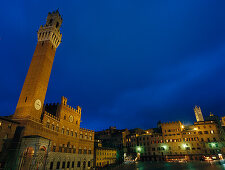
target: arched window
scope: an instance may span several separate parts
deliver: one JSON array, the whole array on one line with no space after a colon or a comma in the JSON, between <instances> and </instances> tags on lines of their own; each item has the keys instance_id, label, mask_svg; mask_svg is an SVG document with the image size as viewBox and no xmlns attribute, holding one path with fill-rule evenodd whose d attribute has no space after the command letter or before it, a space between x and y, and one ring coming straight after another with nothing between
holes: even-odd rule
<instances>
[{"instance_id":1,"label":"arched window","mask_svg":"<svg viewBox=\"0 0 225 170\"><path fill-rule=\"evenodd\" d=\"M83 134L80 134L80 139L84 138L83 137Z\"/></svg>"},{"instance_id":2,"label":"arched window","mask_svg":"<svg viewBox=\"0 0 225 170\"><path fill-rule=\"evenodd\" d=\"M67 168L70 168L70 162L68 160L67 164Z\"/></svg>"},{"instance_id":3,"label":"arched window","mask_svg":"<svg viewBox=\"0 0 225 170\"><path fill-rule=\"evenodd\" d=\"M91 150L88 150L88 154L91 154Z\"/></svg>"},{"instance_id":4,"label":"arched window","mask_svg":"<svg viewBox=\"0 0 225 170\"><path fill-rule=\"evenodd\" d=\"M60 162L58 160L56 168L57 169L61 168L60 167Z\"/></svg>"},{"instance_id":5,"label":"arched window","mask_svg":"<svg viewBox=\"0 0 225 170\"><path fill-rule=\"evenodd\" d=\"M59 132L59 127L57 123L56 127L56 131Z\"/></svg>"},{"instance_id":6,"label":"arched window","mask_svg":"<svg viewBox=\"0 0 225 170\"><path fill-rule=\"evenodd\" d=\"M46 151L46 147L44 146L42 146L38 149L41 151Z\"/></svg>"},{"instance_id":7,"label":"arched window","mask_svg":"<svg viewBox=\"0 0 225 170\"><path fill-rule=\"evenodd\" d=\"M49 24L51 25L53 21L53 19L50 19Z\"/></svg>"},{"instance_id":8,"label":"arched window","mask_svg":"<svg viewBox=\"0 0 225 170\"><path fill-rule=\"evenodd\" d=\"M63 161L62 166L63 170L65 167L65 161Z\"/></svg>"},{"instance_id":9,"label":"arched window","mask_svg":"<svg viewBox=\"0 0 225 170\"><path fill-rule=\"evenodd\" d=\"M80 167L80 161L77 162L77 167Z\"/></svg>"},{"instance_id":10,"label":"arched window","mask_svg":"<svg viewBox=\"0 0 225 170\"><path fill-rule=\"evenodd\" d=\"M49 128L50 128L50 120L48 119L46 123L46 127Z\"/></svg>"},{"instance_id":11,"label":"arched window","mask_svg":"<svg viewBox=\"0 0 225 170\"><path fill-rule=\"evenodd\" d=\"M53 146L53 150L51 151L56 152L56 146Z\"/></svg>"},{"instance_id":12,"label":"arched window","mask_svg":"<svg viewBox=\"0 0 225 170\"><path fill-rule=\"evenodd\" d=\"M50 170L54 169L53 168L53 164L54 165L52 161L50 164Z\"/></svg>"},{"instance_id":13,"label":"arched window","mask_svg":"<svg viewBox=\"0 0 225 170\"><path fill-rule=\"evenodd\" d=\"M74 147L73 149L73 153L76 153L76 148Z\"/></svg>"},{"instance_id":14,"label":"arched window","mask_svg":"<svg viewBox=\"0 0 225 170\"><path fill-rule=\"evenodd\" d=\"M55 130L55 126L56 125L52 124L52 130Z\"/></svg>"}]
</instances>

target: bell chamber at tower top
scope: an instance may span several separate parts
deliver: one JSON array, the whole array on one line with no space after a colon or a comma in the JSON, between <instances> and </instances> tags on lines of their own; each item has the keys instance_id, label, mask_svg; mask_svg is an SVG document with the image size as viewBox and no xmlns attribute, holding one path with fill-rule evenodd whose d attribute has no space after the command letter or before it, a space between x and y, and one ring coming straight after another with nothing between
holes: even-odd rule
<instances>
[{"instance_id":1,"label":"bell chamber at tower top","mask_svg":"<svg viewBox=\"0 0 225 170\"><path fill-rule=\"evenodd\" d=\"M38 31L38 42L50 41L56 49L58 47L61 42L62 34L60 33L60 29L62 22L62 18L58 11L59 10L57 10L50 13L49 13L47 18L46 23L44 26L40 26L39 30Z\"/></svg>"}]
</instances>

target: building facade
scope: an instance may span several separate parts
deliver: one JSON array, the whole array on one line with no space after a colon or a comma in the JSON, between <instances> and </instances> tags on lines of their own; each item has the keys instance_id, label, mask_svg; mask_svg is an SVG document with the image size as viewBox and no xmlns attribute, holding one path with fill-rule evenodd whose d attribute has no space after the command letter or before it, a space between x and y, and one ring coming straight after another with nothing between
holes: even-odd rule
<instances>
[{"instance_id":1,"label":"building facade","mask_svg":"<svg viewBox=\"0 0 225 170\"><path fill-rule=\"evenodd\" d=\"M101 140L102 142L102 146L104 147L117 149L117 155L118 153L117 161L119 162L123 162L124 160L124 154L126 151L126 137L129 133L129 130L127 129L120 129L122 130L116 129L117 128L112 126L108 129L101 131L95 133L95 139L97 140Z\"/></svg>"},{"instance_id":2,"label":"building facade","mask_svg":"<svg viewBox=\"0 0 225 170\"><path fill-rule=\"evenodd\" d=\"M139 152L142 160L160 161L165 160L171 161L186 160L201 160L207 157L218 159L220 157L225 153L224 150L224 135L217 122L213 121L200 121L196 122L192 125L186 126L179 121L174 122L161 123L161 133L148 133L141 135L137 137L137 147L139 147Z\"/></svg>"},{"instance_id":3,"label":"building facade","mask_svg":"<svg viewBox=\"0 0 225 170\"><path fill-rule=\"evenodd\" d=\"M94 157L94 166L97 168L99 168L114 164L118 163L117 162L117 149L113 148L106 147L102 147L102 144L100 140L96 140L95 142Z\"/></svg>"},{"instance_id":4,"label":"building facade","mask_svg":"<svg viewBox=\"0 0 225 170\"><path fill-rule=\"evenodd\" d=\"M21 131L25 128L22 127L18 128L18 127L20 123L12 120L11 119L10 117L0 117L0 168L3 168L5 165L8 159L14 155L10 154L10 155L7 153L12 153L20 138L21 135Z\"/></svg>"},{"instance_id":5,"label":"building facade","mask_svg":"<svg viewBox=\"0 0 225 170\"><path fill-rule=\"evenodd\" d=\"M40 27L38 33L38 42L26 77L18 102L15 112L10 119L17 126L14 128L22 129L19 138L17 135L17 146L14 150L14 155L17 155L16 160L12 161L7 159L4 163L4 166L9 169L17 168L26 170L35 168L42 169L89 169L93 166L94 144L94 131L82 128L80 128L81 116L81 109L78 105L76 108L72 107L67 104L67 98L63 97L62 96L60 104L44 104L47 89L56 50L61 42L62 35L60 32L60 28L62 23L62 19L58 11L59 10L49 13L45 25ZM14 138L15 134L14 130L12 130L12 139Z\"/></svg>"}]
</instances>

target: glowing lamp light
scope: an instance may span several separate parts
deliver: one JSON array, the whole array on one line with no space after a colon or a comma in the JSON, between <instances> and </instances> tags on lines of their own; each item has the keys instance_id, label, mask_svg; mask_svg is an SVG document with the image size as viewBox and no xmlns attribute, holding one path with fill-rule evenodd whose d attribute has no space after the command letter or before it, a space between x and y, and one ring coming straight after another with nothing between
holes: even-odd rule
<instances>
[{"instance_id":1,"label":"glowing lamp light","mask_svg":"<svg viewBox=\"0 0 225 170\"><path fill-rule=\"evenodd\" d=\"M215 143L211 143L212 147L215 147L217 145Z\"/></svg>"},{"instance_id":2,"label":"glowing lamp light","mask_svg":"<svg viewBox=\"0 0 225 170\"><path fill-rule=\"evenodd\" d=\"M185 148L188 146L185 144L182 145L184 149Z\"/></svg>"},{"instance_id":3,"label":"glowing lamp light","mask_svg":"<svg viewBox=\"0 0 225 170\"><path fill-rule=\"evenodd\" d=\"M165 145L162 146L166 151L167 147L166 145Z\"/></svg>"},{"instance_id":4,"label":"glowing lamp light","mask_svg":"<svg viewBox=\"0 0 225 170\"><path fill-rule=\"evenodd\" d=\"M184 125L182 125L181 128L184 128Z\"/></svg>"},{"instance_id":5,"label":"glowing lamp light","mask_svg":"<svg viewBox=\"0 0 225 170\"><path fill-rule=\"evenodd\" d=\"M224 159L223 158L222 154L218 154L220 160ZM224 163L223 165L225 165Z\"/></svg>"},{"instance_id":6,"label":"glowing lamp light","mask_svg":"<svg viewBox=\"0 0 225 170\"><path fill-rule=\"evenodd\" d=\"M197 130L197 128L194 128L194 130Z\"/></svg>"},{"instance_id":7,"label":"glowing lamp light","mask_svg":"<svg viewBox=\"0 0 225 170\"><path fill-rule=\"evenodd\" d=\"M137 152L141 152L141 147L140 146L136 148L137 150Z\"/></svg>"}]
</instances>

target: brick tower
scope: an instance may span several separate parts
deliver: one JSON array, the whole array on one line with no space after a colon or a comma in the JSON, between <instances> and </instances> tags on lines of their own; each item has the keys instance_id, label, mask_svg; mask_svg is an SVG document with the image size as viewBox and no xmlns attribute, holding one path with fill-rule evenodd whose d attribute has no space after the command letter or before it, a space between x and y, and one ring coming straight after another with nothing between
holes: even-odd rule
<instances>
[{"instance_id":1,"label":"brick tower","mask_svg":"<svg viewBox=\"0 0 225 170\"><path fill-rule=\"evenodd\" d=\"M197 106L195 106L194 110L197 122L200 121L204 121L204 119L202 113L201 108Z\"/></svg>"},{"instance_id":2,"label":"brick tower","mask_svg":"<svg viewBox=\"0 0 225 170\"><path fill-rule=\"evenodd\" d=\"M45 26L40 26L38 33L38 40L36 48L26 77L17 105L16 110L12 118L18 120L30 119L39 123L41 115L43 111L43 106L45 98L49 80L56 50L59 45L61 41L62 34L60 32L60 27L62 23L62 19L57 9L57 11L50 13L49 12L46 22Z\"/></svg>"}]
</instances>

